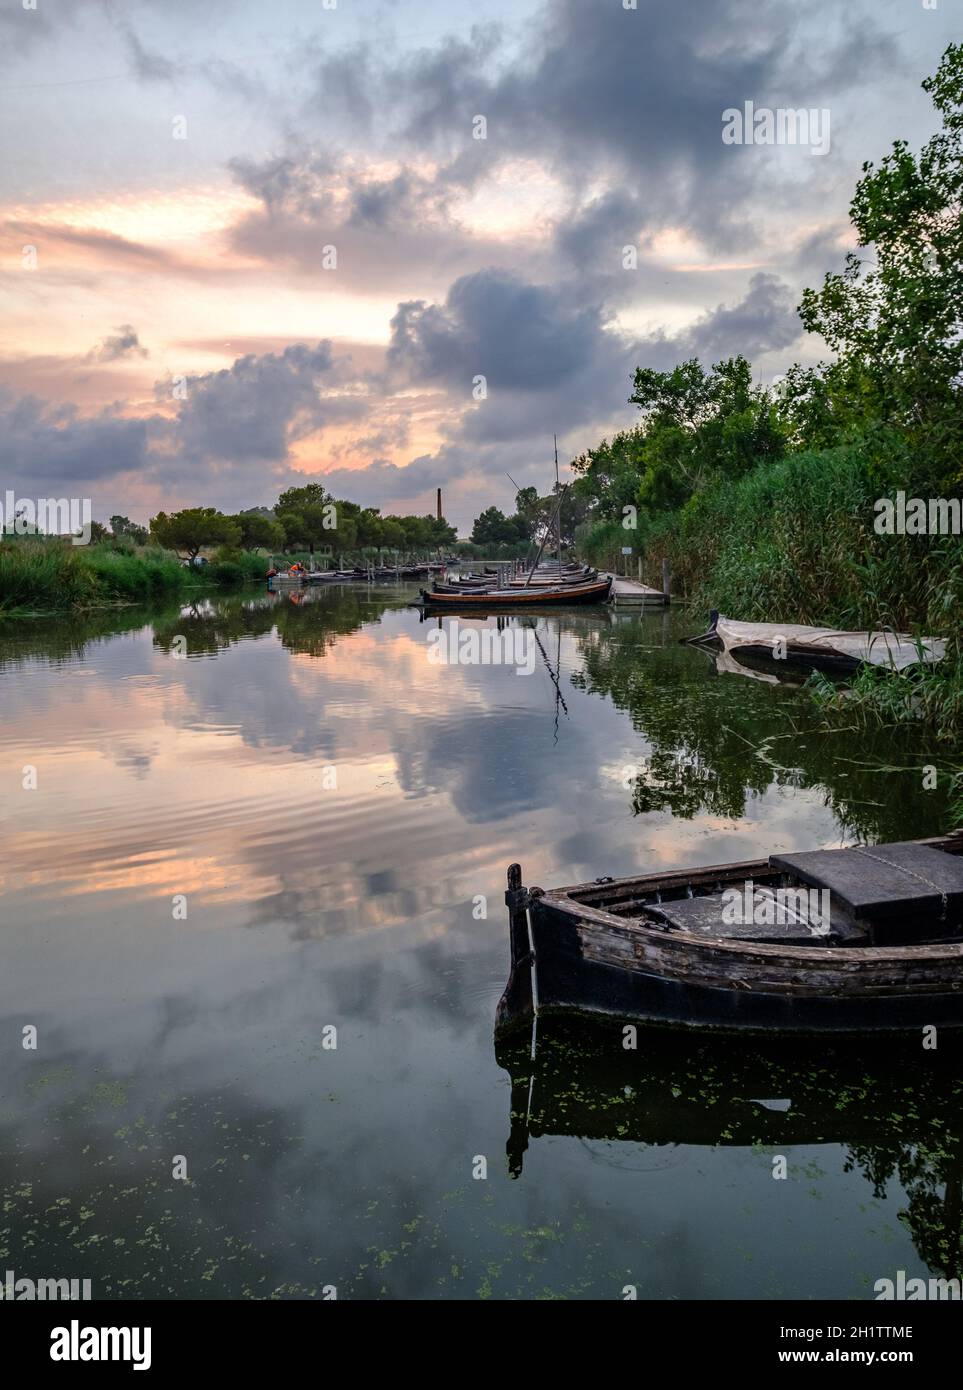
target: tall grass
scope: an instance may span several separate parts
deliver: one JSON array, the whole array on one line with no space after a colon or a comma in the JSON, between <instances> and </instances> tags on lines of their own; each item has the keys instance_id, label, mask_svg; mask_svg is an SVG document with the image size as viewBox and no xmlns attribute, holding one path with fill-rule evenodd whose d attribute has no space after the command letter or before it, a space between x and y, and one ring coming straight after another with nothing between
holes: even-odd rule
<instances>
[{"instance_id":1,"label":"tall grass","mask_svg":"<svg viewBox=\"0 0 963 1390\"><path fill-rule=\"evenodd\" d=\"M813 693L829 718L844 707L849 723L928 726L941 740L963 740L963 537L876 535L874 501L896 490L872 475L860 447L856 446L800 454L759 466L739 480L722 482L695 496L682 510L650 519L642 534L647 567L656 580L663 556L672 562L674 592L707 614L713 608L739 620L810 623L859 630L892 629L946 640L947 654L943 661L897 674L871 668L860 672L844 696L830 683L813 683ZM598 542L613 544L615 532L599 527Z\"/></svg>"},{"instance_id":2,"label":"tall grass","mask_svg":"<svg viewBox=\"0 0 963 1390\"><path fill-rule=\"evenodd\" d=\"M94 601L96 594L96 582L92 569L78 556L78 548L45 542L19 542L0 545L0 612L27 611L38 612L84 606Z\"/></svg>"},{"instance_id":3,"label":"tall grass","mask_svg":"<svg viewBox=\"0 0 963 1390\"><path fill-rule=\"evenodd\" d=\"M85 560L94 578L100 599L129 602L144 601L162 594L175 592L184 587L190 577L176 557L166 551L154 548L138 550L132 554L114 550L107 546L94 546Z\"/></svg>"},{"instance_id":4,"label":"tall grass","mask_svg":"<svg viewBox=\"0 0 963 1390\"><path fill-rule=\"evenodd\" d=\"M204 572L188 570L173 553L154 547L137 548L109 543L81 546L50 539L19 538L0 545L0 614L43 614L142 602L212 583L222 587L232 587L263 578L268 565L264 557L241 553L218 557Z\"/></svg>"}]
</instances>

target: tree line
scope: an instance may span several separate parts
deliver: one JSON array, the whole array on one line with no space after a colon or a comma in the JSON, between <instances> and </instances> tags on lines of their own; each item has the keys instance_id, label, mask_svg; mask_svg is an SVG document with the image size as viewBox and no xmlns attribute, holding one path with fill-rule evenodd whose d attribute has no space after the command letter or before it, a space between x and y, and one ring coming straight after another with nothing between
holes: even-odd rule
<instances>
[{"instance_id":1,"label":"tree line","mask_svg":"<svg viewBox=\"0 0 963 1390\"><path fill-rule=\"evenodd\" d=\"M273 508L253 508L230 516L210 507L188 508L169 514L162 511L150 520L149 535L157 544L183 554L193 562L203 548L219 547L224 550L265 551L275 553L334 551L338 553L386 549L412 554L425 554L451 547L458 535L448 521L431 516L382 516L380 510L331 497L320 483L314 482L282 491Z\"/></svg>"}]
</instances>

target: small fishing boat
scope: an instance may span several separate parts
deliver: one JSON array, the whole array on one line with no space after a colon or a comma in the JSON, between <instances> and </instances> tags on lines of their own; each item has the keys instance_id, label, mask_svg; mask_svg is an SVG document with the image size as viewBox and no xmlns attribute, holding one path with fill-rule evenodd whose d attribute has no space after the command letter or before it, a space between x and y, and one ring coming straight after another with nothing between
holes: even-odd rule
<instances>
[{"instance_id":1,"label":"small fishing boat","mask_svg":"<svg viewBox=\"0 0 963 1390\"><path fill-rule=\"evenodd\" d=\"M521 576L510 581L510 587L554 587L560 585L567 585L585 583L598 577L598 571L589 567L578 567L573 570L553 575L545 575L533 574L529 576Z\"/></svg>"},{"instance_id":2,"label":"small fishing boat","mask_svg":"<svg viewBox=\"0 0 963 1390\"><path fill-rule=\"evenodd\" d=\"M510 915L511 974L497 1011L496 1034L528 1022L534 1013L581 1013L692 1027L784 1032L894 1032L963 1025L963 830L936 839L775 855L763 859L618 879L604 878L559 889L523 888L519 865L509 866L506 900Z\"/></svg>"},{"instance_id":3,"label":"small fishing boat","mask_svg":"<svg viewBox=\"0 0 963 1390\"><path fill-rule=\"evenodd\" d=\"M726 618L714 610L710 616L710 627L704 634L687 640L689 644L718 646L737 662L749 665L768 662L843 675L851 673L863 665L882 667L899 672L919 663L931 663L941 660L945 654L945 643L938 639L913 637L891 631L848 631L797 624L747 623Z\"/></svg>"},{"instance_id":4,"label":"small fishing boat","mask_svg":"<svg viewBox=\"0 0 963 1390\"><path fill-rule=\"evenodd\" d=\"M459 611L466 609L478 609L484 612L489 609L576 605L600 603L608 597L611 586L611 577L589 583L541 587L499 589L490 587L464 590L446 586L432 590L421 590L421 607Z\"/></svg>"}]
</instances>

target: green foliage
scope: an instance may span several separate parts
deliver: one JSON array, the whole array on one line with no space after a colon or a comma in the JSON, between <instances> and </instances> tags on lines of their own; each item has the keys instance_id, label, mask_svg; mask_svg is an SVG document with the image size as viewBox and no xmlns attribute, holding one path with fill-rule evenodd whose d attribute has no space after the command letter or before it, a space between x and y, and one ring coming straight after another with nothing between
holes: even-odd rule
<instances>
[{"instance_id":1,"label":"green foliage","mask_svg":"<svg viewBox=\"0 0 963 1390\"><path fill-rule=\"evenodd\" d=\"M281 523L271 515L259 510L241 512L231 519L238 525L240 535L239 544L244 551L252 551L260 549L269 551L280 550L285 544L285 530Z\"/></svg>"},{"instance_id":2,"label":"green foliage","mask_svg":"<svg viewBox=\"0 0 963 1390\"><path fill-rule=\"evenodd\" d=\"M233 547L221 547L215 554L203 573L204 580L223 588L234 588L246 583L262 581L267 577L267 558Z\"/></svg>"},{"instance_id":3,"label":"green foliage","mask_svg":"<svg viewBox=\"0 0 963 1390\"><path fill-rule=\"evenodd\" d=\"M901 140L877 167L868 162L849 209L862 251L849 253L843 272L827 276L821 290L806 290L799 310L805 327L821 334L839 359L833 385L846 387L843 408L896 428L905 438L914 458L914 486L940 487L963 479L963 411L960 398L963 375L963 222L960 211L963 188L963 48L952 44L945 52L936 75L922 83L943 119L943 127L915 157Z\"/></svg>"},{"instance_id":4,"label":"green foliage","mask_svg":"<svg viewBox=\"0 0 963 1390\"><path fill-rule=\"evenodd\" d=\"M491 506L483 511L474 521L471 536L472 543L483 546L513 545L520 541L528 541L531 533L530 524L524 516L518 515L508 517L497 507Z\"/></svg>"},{"instance_id":5,"label":"green foliage","mask_svg":"<svg viewBox=\"0 0 963 1390\"><path fill-rule=\"evenodd\" d=\"M225 516L214 508L186 508L171 515L161 512L150 521L150 534L160 546L179 552L186 552L186 557L193 561L202 548L215 545L238 545L241 538L240 528L233 518Z\"/></svg>"},{"instance_id":6,"label":"green foliage","mask_svg":"<svg viewBox=\"0 0 963 1390\"><path fill-rule=\"evenodd\" d=\"M0 612L49 612L144 600L166 592L177 592L189 579L188 573L170 553L154 549L142 550L135 554L126 554L109 544L76 547L59 541L44 542L39 540L0 545Z\"/></svg>"},{"instance_id":7,"label":"green foliage","mask_svg":"<svg viewBox=\"0 0 963 1390\"><path fill-rule=\"evenodd\" d=\"M118 514L110 517L110 529L113 536L117 541L128 543L133 546L145 546L148 541L148 529L132 521L128 517Z\"/></svg>"},{"instance_id":8,"label":"green foliage","mask_svg":"<svg viewBox=\"0 0 963 1390\"><path fill-rule=\"evenodd\" d=\"M863 253L849 255L842 273L827 275L821 290L806 290L800 310L803 326L822 335L836 356L816 367L792 366L775 390L753 386L750 364L741 356L718 362L709 373L694 358L666 372L638 367L631 399L643 413L642 423L575 460L575 491L589 511L578 541L585 558L612 565L629 536L621 523L637 507L636 542L654 573L663 555L673 560L673 587L706 611L713 607L737 618L900 630L948 639L948 656L939 664L898 677L870 670L860 675L843 702L848 718L895 723L923 721L941 736L958 738L963 707L963 539L957 536L877 535L875 502L899 489L924 498L959 493L963 483L963 107L963 47L950 45L935 76L924 83L943 119L943 128L916 157L899 141L877 167L867 163L850 209ZM826 709L841 705L834 687L814 689Z\"/></svg>"}]
</instances>

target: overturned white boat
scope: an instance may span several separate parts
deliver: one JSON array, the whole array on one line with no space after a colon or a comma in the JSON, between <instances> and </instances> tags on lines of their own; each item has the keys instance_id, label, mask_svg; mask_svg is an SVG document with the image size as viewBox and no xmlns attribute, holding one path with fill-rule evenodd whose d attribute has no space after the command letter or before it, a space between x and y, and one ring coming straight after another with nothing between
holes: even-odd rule
<instances>
[{"instance_id":1,"label":"overturned white boat","mask_svg":"<svg viewBox=\"0 0 963 1390\"><path fill-rule=\"evenodd\" d=\"M931 664L942 659L947 649L942 639L916 638L890 630L870 631L850 631L788 623L751 623L735 621L713 611L709 630L698 638L688 639L694 644L720 645L726 655L741 663L744 659L785 662L789 665L842 673L854 671L864 663L898 672L916 664Z\"/></svg>"}]
</instances>

